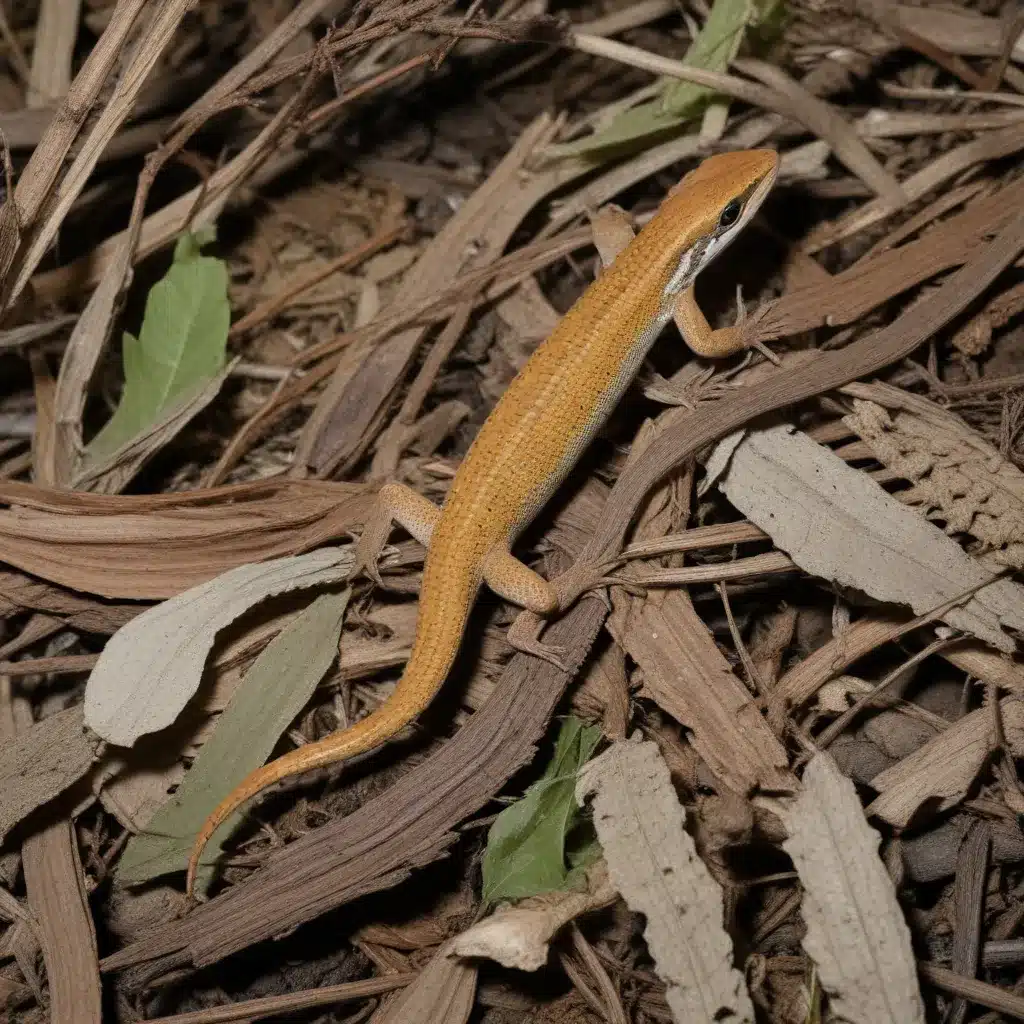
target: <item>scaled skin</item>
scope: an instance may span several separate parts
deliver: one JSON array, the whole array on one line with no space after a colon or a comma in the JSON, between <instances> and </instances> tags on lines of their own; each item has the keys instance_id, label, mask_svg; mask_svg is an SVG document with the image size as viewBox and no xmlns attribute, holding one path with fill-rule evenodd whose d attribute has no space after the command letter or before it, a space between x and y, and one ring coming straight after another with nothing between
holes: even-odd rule
<instances>
[{"instance_id":1,"label":"scaled skin","mask_svg":"<svg viewBox=\"0 0 1024 1024\"><path fill-rule=\"evenodd\" d=\"M295 750L256 771L220 803L200 831L188 865L187 891L191 894L200 854L213 832L240 805L277 781L369 751L400 731L429 705L445 680L456 655L476 593L484 582L501 596L541 616L558 611L557 595L546 581L510 554L512 544L566 477L631 382L664 324L674 316L689 346L702 355L723 356L740 348L734 329L711 331L693 299L693 279L749 221L774 183L779 158L773 150L716 154L682 179L664 201L655 216L575 303L547 340L539 346L492 411L457 471L442 510L400 483L386 485L379 494L380 514L368 523L356 554L357 565L376 578L375 562L395 520L427 547L414 647L394 694L374 713L345 730ZM726 231L721 226L722 211L736 199L743 204L736 223Z\"/></svg>"}]
</instances>

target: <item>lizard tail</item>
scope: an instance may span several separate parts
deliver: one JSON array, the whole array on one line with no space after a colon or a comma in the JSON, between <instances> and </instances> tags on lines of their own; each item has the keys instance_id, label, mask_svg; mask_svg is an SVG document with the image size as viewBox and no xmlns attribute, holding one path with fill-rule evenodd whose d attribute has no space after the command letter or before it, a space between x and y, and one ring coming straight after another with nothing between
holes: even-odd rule
<instances>
[{"instance_id":1,"label":"lizard tail","mask_svg":"<svg viewBox=\"0 0 1024 1024\"><path fill-rule=\"evenodd\" d=\"M465 580L466 587L452 588L450 578L443 606L421 600L420 613L413 650L404 672L391 696L373 713L348 728L296 749L252 772L216 806L198 833L189 858L186 879L186 896L191 898L201 855L211 836L235 810L273 784L307 771L332 765L373 749L399 732L427 707L443 684L457 652L476 588L476 580ZM466 592L456 599L453 590Z\"/></svg>"}]
</instances>

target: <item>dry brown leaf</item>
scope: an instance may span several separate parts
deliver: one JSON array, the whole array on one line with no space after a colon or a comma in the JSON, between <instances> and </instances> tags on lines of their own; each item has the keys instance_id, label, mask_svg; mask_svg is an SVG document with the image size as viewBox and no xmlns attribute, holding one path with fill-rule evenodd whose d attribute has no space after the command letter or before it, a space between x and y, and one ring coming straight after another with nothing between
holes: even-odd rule
<instances>
[{"instance_id":1,"label":"dry brown leaf","mask_svg":"<svg viewBox=\"0 0 1024 1024\"><path fill-rule=\"evenodd\" d=\"M43 612L56 617L70 628L99 633L111 633L115 631L144 609L144 604L115 604L83 596L15 571L0 570L0 596L19 608Z\"/></svg>"},{"instance_id":2,"label":"dry brown leaf","mask_svg":"<svg viewBox=\"0 0 1024 1024\"><path fill-rule=\"evenodd\" d=\"M836 583L855 588L879 600L907 604L918 614L925 614L990 579L993 575L939 530L900 504L866 474L851 468L834 453L785 424L749 433L729 456L730 445L723 448L725 459L716 452L708 463L709 476L716 477L724 470L719 485L732 504L762 529L805 571ZM999 579L941 617L952 626L972 633L1008 654L1016 650L1016 643L1001 627L1024 629L1024 589L1009 581Z\"/></svg>"},{"instance_id":3,"label":"dry brown leaf","mask_svg":"<svg viewBox=\"0 0 1024 1024\"><path fill-rule=\"evenodd\" d=\"M848 1024L913 1024L924 1019L909 931L904 920L891 881L878 854L879 835L867 825L854 785L841 774L829 754L818 753L807 763L801 792L794 800L773 802L790 835L782 844L797 868L804 892L801 910L808 929L802 944L817 966L822 987L828 992L833 1013Z\"/></svg>"},{"instance_id":4,"label":"dry brown leaf","mask_svg":"<svg viewBox=\"0 0 1024 1024\"><path fill-rule=\"evenodd\" d=\"M0 536L5 562L42 578L80 591L120 599L160 599L170 597L238 565L296 554L343 535L362 523L372 503L372 490L364 485L306 481L272 481L153 496L109 496L45 489L13 481L0 481L0 500L11 507L0 511Z\"/></svg>"},{"instance_id":5,"label":"dry brown leaf","mask_svg":"<svg viewBox=\"0 0 1024 1024\"><path fill-rule=\"evenodd\" d=\"M121 629L108 641L86 685L85 722L98 736L121 746L132 746L141 735L158 731L173 723L199 687L206 659L218 633L266 597L299 589L340 583L348 576L353 551L350 547L322 549L305 555L238 567L148 610Z\"/></svg>"},{"instance_id":6,"label":"dry brown leaf","mask_svg":"<svg viewBox=\"0 0 1024 1024\"><path fill-rule=\"evenodd\" d=\"M871 784L880 794L866 809L867 815L880 817L897 828L905 827L922 804L930 800L935 802L934 811L940 813L962 800L997 744L992 708L984 707L962 717L946 730L871 780ZM1000 701L1000 711L1007 744L1017 757L1024 753L1024 701L1014 696Z\"/></svg>"},{"instance_id":7,"label":"dry brown leaf","mask_svg":"<svg viewBox=\"0 0 1024 1024\"><path fill-rule=\"evenodd\" d=\"M788 790L796 781L788 774L786 753L701 619L684 593L668 592L660 602L645 601L620 628L614 619L609 621L609 631L643 671L645 693L691 732L693 745L722 784L741 793L760 788L771 791Z\"/></svg>"},{"instance_id":8,"label":"dry brown leaf","mask_svg":"<svg viewBox=\"0 0 1024 1024\"><path fill-rule=\"evenodd\" d=\"M1024 147L1024 126L1018 123L999 130L979 133L971 140L956 148L942 153L901 183L902 190L911 202L918 200L939 186L977 165L1015 153ZM875 198L855 209L835 222L824 222L812 230L802 244L804 253L814 253L856 233L866 230L892 214L895 208L881 198Z\"/></svg>"},{"instance_id":9,"label":"dry brown leaf","mask_svg":"<svg viewBox=\"0 0 1024 1024\"><path fill-rule=\"evenodd\" d=\"M37 808L50 801L87 773L95 759L97 743L85 730L81 705L48 716L0 745L0 841L16 825Z\"/></svg>"},{"instance_id":10,"label":"dry brown leaf","mask_svg":"<svg viewBox=\"0 0 1024 1024\"><path fill-rule=\"evenodd\" d=\"M860 397L854 402L854 412L842 420L868 444L878 461L913 485L895 493L900 502L918 507L928 518L942 520L948 533L969 533L994 551L989 557L995 562L1017 568L1024 568L1024 474L963 420L922 397L909 394L885 385L857 385L843 390Z\"/></svg>"},{"instance_id":11,"label":"dry brown leaf","mask_svg":"<svg viewBox=\"0 0 1024 1024\"><path fill-rule=\"evenodd\" d=\"M684 828L685 815L671 783L669 770L654 742L618 742L583 768L576 790L577 801L593 796L594 823L607 862L610 880L632 910L646 916L645 938L659 975L666 982L666 999L677 1023L728 1019L753 1024L754 1010L741 973L732 966L733 948L723 923L723 901L720 887L697 854L695 844Z\"/></svg>"},{"instance_id":12,"label":"dry brown leaf","mask_svg":"<svg viewBox=\"0 0 1024 1024\"><path fill-rule=\"evenodd\" d=\"M527 971L536 971L548 961L549 945L555 934L571 921L582 914L608 905L616 899L616 890L610 885L606 865L601 860L588 871L588 886L586 891L566 891L549 893L521 900L513 906L499 907L494 913L470 927L453 941L452 952L462 957L487 957L506 967Z\"/></svg>"}]
</instances>

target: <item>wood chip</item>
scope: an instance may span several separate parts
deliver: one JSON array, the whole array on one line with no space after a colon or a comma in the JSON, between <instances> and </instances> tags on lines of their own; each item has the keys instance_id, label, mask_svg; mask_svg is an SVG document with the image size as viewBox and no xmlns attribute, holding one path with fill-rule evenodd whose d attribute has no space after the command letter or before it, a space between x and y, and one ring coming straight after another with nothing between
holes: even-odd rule
<instances>
[{"instance_id":1,"label":"wood chip","mask_svg":"<svg viewBox=\"0 0 1024 1024\"><path fill-rule=\"evenodd\" d=\"M85 730L81 705L48 716L5 742L0 749L0 840L29 814L50 801L85 775L95 760L97 743Z\"/></svg>"},{"instance_id":2,"label":"wood chip","mask_svg":"<svg viewBox=\"0 0 1024 1024\"><path fill-rule=\"evenodd\" d=\"M981 708L962 717L944 732L872 779L871 784L880 794L866 809L866 814L882 818L897 828L905 827L919 807L927 800L935 801L934 812L939 813L961 801L996 745L991 708ZM1003 725L1009 747L1019 756L1024 750L1024 699L1006 698L1000 702Z\"/></svg>"}]
</instances>

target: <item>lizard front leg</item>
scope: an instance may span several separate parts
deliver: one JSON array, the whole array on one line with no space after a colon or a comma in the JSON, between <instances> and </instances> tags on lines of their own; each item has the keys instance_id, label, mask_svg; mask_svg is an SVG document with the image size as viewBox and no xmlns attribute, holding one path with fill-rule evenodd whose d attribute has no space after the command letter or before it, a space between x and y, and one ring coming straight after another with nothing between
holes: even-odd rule
<instances>
[{"instance_id":1,"label":"lizard front leg","mask_svg":"<svg viewBox=\"0 0 1024 1024\"><path fill-rule=\"evenodd\" d=\"M712 329L696 300L693 285L679 293L673 305L673 318L688 347L697 355L706 358L719 359L751 347L756 348L774 363L779 364L778 357L760 341L748 342L744 339L743 322L745 312L737 294L738 319L734 326Z\"/></svg>"}]
</instances>

